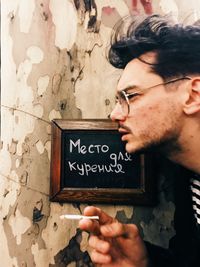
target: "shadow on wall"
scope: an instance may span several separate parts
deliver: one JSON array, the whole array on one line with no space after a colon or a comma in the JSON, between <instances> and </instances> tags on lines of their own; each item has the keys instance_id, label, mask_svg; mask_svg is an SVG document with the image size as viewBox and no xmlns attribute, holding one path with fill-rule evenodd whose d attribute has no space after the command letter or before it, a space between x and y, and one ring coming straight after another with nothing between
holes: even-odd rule
<instances>
[{"instance_id":1,"label":"shadow on wall","mask_svg":"<svg viewBox=\"0 0 200 267\"><path fill-rule=\"evenodd\" d=\"M90 259L90 257L87 251L83 252L80 249L80 244L82 240L82 231L79 229L77 229L76 235L71 239L69 243L63 250L59 251L57 255L55 255L54 260L55 260L55 264L50 264L49 267L65 267L74 262L74 266L79 267L92 267L94 266Z\"/></svg>"}]
</instances>

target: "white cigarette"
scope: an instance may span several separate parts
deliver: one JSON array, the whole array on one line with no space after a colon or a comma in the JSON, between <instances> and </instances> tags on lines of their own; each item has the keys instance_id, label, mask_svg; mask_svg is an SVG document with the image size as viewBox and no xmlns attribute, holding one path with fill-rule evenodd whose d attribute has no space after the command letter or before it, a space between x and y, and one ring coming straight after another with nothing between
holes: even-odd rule
<instances>
[{"instance_id":1,"label":"white cigarette","mask_svg":"<svg viewBox=\"0 0 200 267\"><path fill-rule=\"evenodd\" d=\"M70 219L74 220L87 219L95 220L99 220L99 216L90 216L78 215L68 214L64 214L66 215L62 215L61 214L60 219Z\"/></svg>"}]
</instances>

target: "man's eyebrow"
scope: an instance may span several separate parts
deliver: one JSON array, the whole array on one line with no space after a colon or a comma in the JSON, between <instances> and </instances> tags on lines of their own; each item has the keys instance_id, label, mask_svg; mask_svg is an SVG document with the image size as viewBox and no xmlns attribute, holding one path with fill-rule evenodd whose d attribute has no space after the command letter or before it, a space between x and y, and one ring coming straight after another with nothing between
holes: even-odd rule
<instances>
[{"instance_id":1,"label":"man's eyebrow","mask_svg":"<svg viewBox=\"0 0 200 267\"><path fill-rule=\"evenodd\" d=\"M126 92L129 90L138 89L141 87L134 85L132 85L131 84L123 88L118 91L119 92L123 91Z\"/></svg>"}]
</instances>

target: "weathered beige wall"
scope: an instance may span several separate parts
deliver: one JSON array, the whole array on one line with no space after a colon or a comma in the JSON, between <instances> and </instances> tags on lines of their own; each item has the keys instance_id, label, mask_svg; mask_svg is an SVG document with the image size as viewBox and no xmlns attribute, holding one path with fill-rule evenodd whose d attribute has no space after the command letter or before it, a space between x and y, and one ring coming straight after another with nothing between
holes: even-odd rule
<instances>
[{"instance_id":1,"label":"weathered beige wall","mask_svg":"<svg viewBox=\"0 0 200 267\"><path fill-rule=\"evenodd\" d=\"M1 106L0 179L0 267L19 267L76 266L91 266L87 251L87 235L78 231L76 223L69 221L62 223L58 217L63 213L81 213L85 205L49 203L49 186L50 142L51 136L50 121L55 118L106 118L114 106L114 90L120 71L113 68L108 64L105 58L105 49L108 44L109 36L113 24L121 17L130 13L145 13L149 14L153 12L165 13L172 12L176 19L190 23L199 18L200 0L155 0L149 1L123 0L1 0L2 30L2 73ZM174 208L170 186L171 176L164 162L160 171L159 194L160 204L153 208L109 205L102 207L114 216L125 222L136 222L140 227L145 239L167 247L167 239L173 235L173 214Z\"/></svg>"}]
</instances>

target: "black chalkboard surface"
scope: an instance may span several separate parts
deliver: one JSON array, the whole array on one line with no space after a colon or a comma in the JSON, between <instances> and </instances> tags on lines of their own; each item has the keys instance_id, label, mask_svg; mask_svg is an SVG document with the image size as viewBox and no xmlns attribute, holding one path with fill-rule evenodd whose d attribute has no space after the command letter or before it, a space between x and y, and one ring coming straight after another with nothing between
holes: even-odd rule
<instances>
[{"instance_id":1,"label":"black chalkboard surface","mask_svg":"<svg viewBox=\"0 0 200 267\"><path fill-rule=\"evenodd\" d=\"M51 182L51 193L50 198L52 201L67 202L81 202L120 203L151 204L154 202L154 172L152 155L136 154L130 155L125 150L125 144L121 141L121 137L117 129L117 124L108 120L53 120L52 125Z\"/></svg>"}]
</instances>

